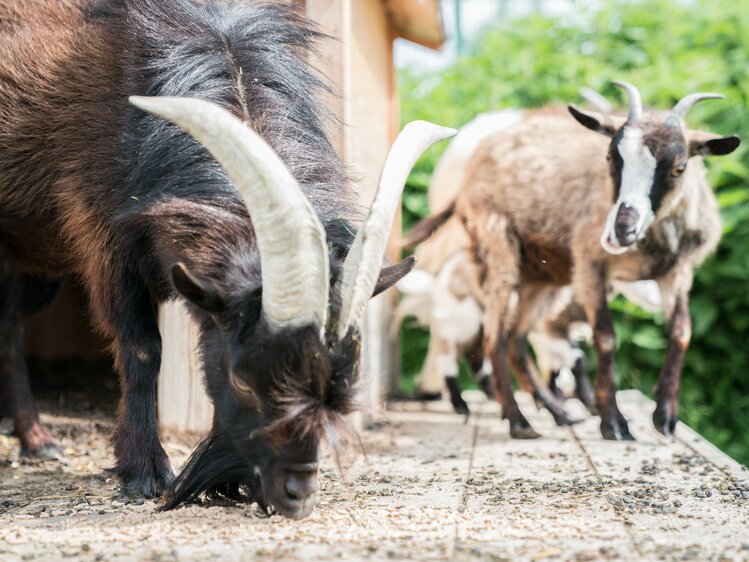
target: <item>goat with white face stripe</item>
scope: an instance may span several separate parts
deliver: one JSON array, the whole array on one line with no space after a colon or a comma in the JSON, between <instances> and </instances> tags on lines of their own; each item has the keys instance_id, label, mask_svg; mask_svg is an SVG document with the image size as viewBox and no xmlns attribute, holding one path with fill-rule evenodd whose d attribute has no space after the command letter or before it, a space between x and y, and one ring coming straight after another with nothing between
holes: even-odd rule
<instances>
[{"instance_id":1,"label":"goat with white face stripe","mask_svg":"<svg viewBox=\"0 0 749 562\"><path fill-rule=\"evenodd\" d=\"M600 239L601 246L609 255L622 257L609 265L609 276L618 269L644 269L659 282L669 325L669 348L655 392L658 403L653 416L654 426L665 435L673 434L678 416L678 398L682 365L691 334L691 321L688 309L688 293L691 286L693 270L717 244L720 226L717 205L706 178L701 156L728 155L740 145L738 136L720 137L689 131L684 123L684 117L694 104L703 100L724 98L718 93L697 93L686 96L669 113L644 116L639 89L625 82L614 82L628 92L630 112L625 123L618 128L569 106L570 113L584 126L611 138L607 157L615 202L608 214ZM612 427L612 438L628 438L629 434L623 418Z\"/></svg>"}]
</instances>

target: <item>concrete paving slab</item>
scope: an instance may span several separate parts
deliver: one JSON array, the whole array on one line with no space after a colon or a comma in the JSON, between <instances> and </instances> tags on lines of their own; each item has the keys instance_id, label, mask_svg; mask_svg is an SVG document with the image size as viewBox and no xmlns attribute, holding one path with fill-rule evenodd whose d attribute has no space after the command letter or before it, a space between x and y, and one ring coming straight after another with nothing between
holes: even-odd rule
<instances>
[{"instance_id":1,"label":"concrete paving slab","mask_svg":"<svg viewBox=\"0 0 749 562\"><path fill-rule=\"evenodd\" d=\"M343 478L328 459L321 470L319 506L311 517L302 521L260 517L253 506L219 505L186 508L167 513L157 512L155 502L130 503L119 496L116 483L106 468L113 464L109 435L112 420L45 414L45 419L62 439L67 457L66 463L26 462L17 458L15 439L0 435L0 560L197 560L484 560L749 560L749 479L745 470L683 425L676 439L665 439L652 429L649 420L653 404L638 393L622 392L619 399L639 442L613 443L600 440L597 418L589 418L573 428L560 428L524 394L519 396L521 406L543 438L532 441L512 441L495 404L473 400L470 420L452 414L448 404L398 403L361 434L367 457L354 450L349 453ZM165 444L176 466L181 464L191 449L182 441L171 439ZM568 401L568 410L585 415L578 402Z\"/></svg>"}]
</instances>

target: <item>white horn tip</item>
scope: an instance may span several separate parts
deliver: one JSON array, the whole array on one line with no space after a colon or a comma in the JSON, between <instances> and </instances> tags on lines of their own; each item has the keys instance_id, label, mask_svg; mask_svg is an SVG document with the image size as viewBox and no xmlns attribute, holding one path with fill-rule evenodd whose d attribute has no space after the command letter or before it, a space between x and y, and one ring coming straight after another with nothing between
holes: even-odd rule
<instances>
[{"instance_id":1,"label":"white horn tip","mask_svg":"<svg viewBox=\"0 0 749 562\"><path fill-rule=\"evenodd\" d=\"M128 97L128 102L132 105L144 111L164 117L163 113L172 111L177 108L183 109L188 108L195 108L207 105L213 105L212 103L197 98L168 96L144 96L134 95Z\"/></svg>"},{"instance_id":2,"label":"white horn tip","mask_svg":"<svg viewBox=\"0 0 749 562\"><path fill-rule=\"evenodd\" d=\"M422 135L431 139L436 142L455 136L458 131L453 128L441 126L424 120L416 120L408 123L403 129L403 131L409 130L413 130Z\"/></svg>"},{"instance_id":3,"label":"white horn tip","mask_svg":"<svg viewBox=\"0 0 749 562\"><path fill-rule=\"evenodd\" d=\"M178 104L182 104L189 103L188 98L183 98L152 96L140 96L134 95L128 97L129 103L135 107L141 110L163 118L168 118L163 114Z\"/></svg>"}]
</instances>

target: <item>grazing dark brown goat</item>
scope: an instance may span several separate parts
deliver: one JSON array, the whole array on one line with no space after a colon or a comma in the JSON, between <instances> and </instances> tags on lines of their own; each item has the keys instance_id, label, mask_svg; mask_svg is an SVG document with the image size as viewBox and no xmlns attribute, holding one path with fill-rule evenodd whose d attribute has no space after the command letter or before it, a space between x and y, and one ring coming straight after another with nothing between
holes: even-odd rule
<instances>
[{"instance_id":1,"label":"grazing dark brown goat","mask_svg":"<svg viewBox=\"0 0 749 562\"><path fill-rule=\"evenodd\" d=\"M516 404L508 376L508 356L525 379L537 380L527 349L527 333L513 326L508 315L510 296L520 288L516 313L522 317L554 287L571 283L593 331L598 356L596 398L603 436L608 439L633 439L616 402L614 375L615 333L606 298L609 282L654 279L660 286L663 308L669 323L669 346L656 390L657 406L653 419L656 428L667 436L673 433L677 419L680 374L691 331L687 302L694 270L717 245L721 231L718 204L707 179L702 156L729 154L741 143L736 136L722 138L690 130L684 124L685 113L699 100L717 97L714 93L686 95L669 113L644 114L637 89L620 82L630 95L630 111L626 122L609 115L602 118L570 108L577 121L599 134L584 130L559 110L543 109L519 123L484 139L470 163L461 188L449 206L415 227L411 242L423 241L455 215L464 222L479 271L477 281L484 310L485 352L491 359L496 391L514 438L537 437Z\"/></svg>"},{"instance_id":2,"label":"grazing dark brown goat","mask_svg":"<svg viewBox=\"0 0 749 562\"><path fill-rule=\"evenodd\" d=\"M316 96L326 86L305 62L320 34L290 8L271 4L194 3L187 0L0 0L0 280L4 294L0 304L2 406L12 413L25 455L57 456L59 449L34 412L22 357L23 326L30 315L51 300L58 278L71 275L85 288L95 325L110 338L123 391L114 438L118 474L126 492L153 496L168 488L165 509L208 493L253 501L292 517L306 516L314 507L319 443L323 438L335 444L354 405L359 355L359 321L367 300L399 279L413 265L409 260L381 270L385 243L405 177L418 153L451 132L422 122L407 127L390 152L370 214L355 239L349 221L358 217L342 167L324 132L326 113ZM199 326L207 389L215 407L213 428L176 479L158 437L154 398L162 344L155 315L158 303L183 296Z\"/></svg>"}]
</instances>

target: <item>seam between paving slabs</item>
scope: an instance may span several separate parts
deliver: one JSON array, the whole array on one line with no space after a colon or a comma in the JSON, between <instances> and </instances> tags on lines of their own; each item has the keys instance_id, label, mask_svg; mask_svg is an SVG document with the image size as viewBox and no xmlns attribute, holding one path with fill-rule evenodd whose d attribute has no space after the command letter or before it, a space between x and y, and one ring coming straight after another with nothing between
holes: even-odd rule
<instances>
[{"instance_id":1,"label":"seam between paving slabs","mask_svg":"<svg viewBox=\"0 0 749 562\"><path fill-rule=\"evenodd\" d=\"M637 554L640 559L645 558L641 550L631 527L631 523L625 515L618 512L610 505L606 508L611 510L616 520L620 521L631 547ZM590 455L586 449L582 441L577 434L573 426L569 426L568 429L581 451L591 469L597 477L601 476Z\"/></svg>"},{"instance_id":2,"label":"seam between paving slabs","mask_svg":"<svg viewBox=\"0 0 749 562\"><path fill-rule=\"evenodd\" d=\"M471 477L477 446L480 426L479 422L482 414L481 409L478 407L476 413L471 415L471 421L473 428L471 445L465 479L462 483L462 490L457 509L458 513L462 514L465 510L467 506L468 492L468 483ZM459 534L460 522L455 525L452 551L450 554L450 559L454 559L455 550L460 541Z\"/></svg>"}]
</instances>

